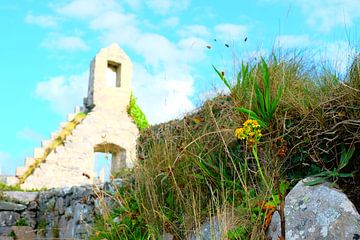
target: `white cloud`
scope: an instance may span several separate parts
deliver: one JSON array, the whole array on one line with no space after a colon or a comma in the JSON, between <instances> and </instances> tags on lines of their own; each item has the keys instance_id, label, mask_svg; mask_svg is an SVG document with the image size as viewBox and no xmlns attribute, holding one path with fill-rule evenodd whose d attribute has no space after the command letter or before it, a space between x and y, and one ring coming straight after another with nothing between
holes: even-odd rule
<instances>
[{"instance_id":1,"label":"white cloud","mask_svg":"<svg viewBox=\"0 0 360 240\"><path fill-rule=\"evenodd\" d=\"M141 0L124 0L132 9L136 11L140 9L141 9Z\"/></svg>"},{"instance_id":2,"label":"white cloud","mask_svg":"<svg viewBox=\"0 0 360 240\"><path fill-rule=\"evenodd\" d=\"M309 46L311 43L310 39L308 35L280 35L282 36L278 36L275 41L275 45L284 48L297 48L297 49Z\"/></svg>"},{"instance_id":3,"label":"white cloud","mask_svg":"<svg viewBox=\"0 0 360 240\"><path fill-rule=\"evenodd\" d=\"M186 26L177 32L182 37L195 37L193 36L205 37L205 38L209 37L210 33L209 29L206 26L202 25L188 25L190 26Z\"/></svg>"},{"instance_id":4,"label":"white cloud","mask_svg":"<svg viewBox=\"0 0 360 240\"><path fill-rule=\"evenodd\" d=\"M57 22L53 16L39 15L33 15L32 13L28 13L26 17L25 18L25 22L29 24L32 24L37 25L43 27L53 27L57 26Z\"/></svg>"},{"instance_id":5,"label":"white cloud","mask_svg":"<svg viewBox=\"0 0 360 240\"><path fill-rule=\"evenodd\" d=\"M95 30L102 29L115 29L120 27L124 27L128 25L132 25L132 26L137 24L137 20L135 15L131 14L126 14L119 12L113 11L109 11L102 14L101 14L95 18L90 22L90 27Z\"/></svg>"},{"instance_id":6,"label":"white cloud","mask_svg":"<svg viewBox=\"0 0 360 240\"><path fill-rule=\"evenodd\" d=\"M356 50L350 46L347 42L343 41L337 41L330 43L324 44L319 48L320 52L319 56L320 60L325 61L339 73L345 73L348 67L356 53Z\"/></svg>"},{"instance_id":7,"label":"white cloud","mask_svg":"<svg viewBox=\"0 0 360 240\"><path fill-rule=\"evenodd\" d=\"M82 106L82 102L84 97L86 97L88 81L88 73L87 71L82 74L78 75L73 75L69 77L59 76L51 78L47 81L39 82L36 87L35 94L41 98L50 102L53 110L58 113L64 116L65 114L73 112L75 106Z\"/></svg>"},{"instance_id":8,"label":"white cloud","mask_svg":"<svg viewBox=\"0 0 360 240\"><path fill-rule=\"evenodd\" d=\"M178 25L180 21L178 17L168 17L170 18L166 18L162 23L163 26L170 27L174 27Z\"/></svg>"},{"instance_id":9,"label":"white cloud","mask_svg":"<svg viewBox=\"0 0 360 240\"><path fill-rule=\"evenodd\" d=\"M158 34L148 33L142 35L135 43L134 50L143 56L147 64L149 64L157 68L161 64L165 63L167 65L174 64L178 61L179 51L174 44L165 37Z\"/></svg>"},{"instance_id":10,"label":"white cloud","mask_svg":"<svg viewBox=\"0 0 360 240\"><path fill-rule=\"evenodd\" d=\"M155 123L172 119L180 114L193 109L193 104L190 99L193 93L194 78L192 76L192 64L205 58L205 41L200 37L207 33L203 27L201 34L184 36L176 42L170 40L165 36L151 32L146 32L142 30L145 19L139 19L137 15L125 12L112 0L109 5L101 6L97 9L92 6L94 1L74 0L68 1L65 6L56 8L60 14L86 21L90 30L95 32L104 45L116 42L126 49L130 49L142 59L145 64L141 66L134 61L134 70L132 83L134 92L138 98L139 103L149 118L150 122ZM72 83L71 79L60 76L38 84L36 93L42 98L49 101L56 112L66 113L72 105L66 99L72 99L82 94L74 94L80 86L87 86L86 81L82 84ZM171 0L159 1L153 0L144 3L157 13L166 14L185 9L188 5L188 0L175 1ZM178 17L169 17L156 26L176 26L179 22ZM81 6L88 3L90 5L81 10ZM137 3L130 7L138 8ZM101 0L93 0L98 3Z\"/></svg>"},{"instance_id":11,"label":"white cloud","mask_svg":"<svg viewBox=\"0 0 360 240\"><path fill-rule=\"evenodd\" d=\"M234 41L237 40L242 39L246 36L247 32L247 28L245 25L241 25L228 23L223 23L225 24L219 24L215 26L215 30L216 38L228 41L230 40Z\"/></svg>"},{"instance_id":12,"label":"white cloud","mask_svg":"<svg viewBox=\"0 0 360 240\"><path fill-rule=\"evenodd\" d=\"M89 27L94 30L101 30L100 38L105 45L109 44L113 42L117 42L121 45L128 45L132 46L137 40L140 36L140 31L137 25L138 21L135 15L130 14L126 14L119 12L111 11L100 15L94 18L90 22Z\"/></svg>"},{"instance_id":13,"label":"white cloud","mask_svg":"<svg viewBox=\"0 0 360 240\"><path fill-rule=\"evenodd\" d=\"M57 12L62 15L70 17L81 18L89 18L94 17L100 14L110 10L117 10L121 7L117 4L117 2L113 0L75 0L71 1L68 1L68 3L62 6L56 5L53 6L56 11Z\"/></svg>"},{"instance_id":14,"label":"white cloud","mask_svg":"<svg viewBox=\"0 0 360 240\"><path fill-rule=\"evenodd\" d=\"M88 46L87 45L80 37L74 36L63 36L56 34L50 34L47 38L43 40L42 45L44 47L54 50L78 51L84 51L88 50Z\"/></svg>"},{"instance_id":15,"label":"white cloud","mask_svg":"<svg viewBox=\"0 0 360 240\"><path fill-rule=\"evenodd\" d=\"M189 4L189 0L147 0L146 3L150 9L151 8L154 12L161 14L167 14L173 12L180 11L188 8Z\"/></svg>"},{"instance_id":16,"label":"white cloud","mask_svg":"<svg viewBox=\"0 0 360 240\"><path fill-rule=\"evenodd\" d=\"M182 39L177 44L180 49L181 53L181 57L184 61L193 62L200 61L206 57L205 52L206 47L208 44L206 41L201 38L195 37L190 37Z\"/></svg>"},{"instance_id":17,"label":"white cloud","mask_svg":"<svg viewBox=\"0 0 360 240\"><path fill-rule=\"evenodd\" d=\"M194 109L194 105L189 98L193 93L193 79L191 75L175 69L158 73L152 74L142 65L138 64L134 64L134 77L133 83L135 96L138 98L138 103L143 110L149 121L151 124L167 121L176 118L181 117L182 114Z\"/></svg>"},{"instance_id":18,"label":"white cloud","mask_svg":"<svg viewBox=\"0 0 360 240\"><path fill-rule=\"evenodd\" d=\"M39 142L45 139L45 137L41 134L30 128L26 127L20 131L16 133L16 136L21 139L37 142Z\"/></svg>"},{"instance_id":19,"label":"white cloud","mask_svg":"<svg viewBox=\"0 0 360 240\"><path fill-rule=\"evenodd\" d=\"M358 0L316 0L318 1L310 0L296 0L295 3L301 8L303 12L307 17L307 23L311 26L317 29L321 32L329 32L333 28L337 26L348 27L352 25L354 20L360 17L360 4Z\"/></svg>"}]
</instances>

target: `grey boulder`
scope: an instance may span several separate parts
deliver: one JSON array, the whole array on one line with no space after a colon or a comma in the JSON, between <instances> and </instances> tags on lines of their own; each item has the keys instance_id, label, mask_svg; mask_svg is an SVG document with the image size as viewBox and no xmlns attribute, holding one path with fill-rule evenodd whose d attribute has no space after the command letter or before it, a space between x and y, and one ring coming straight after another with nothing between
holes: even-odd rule
<instances>
[{"instance_id":1,"label":"grey boulder","mask_svg":"<svg viewBox=\"0 0 360 240\"><path fill-rule=\"evenodd\" d=\"M360 239L360 216L355 207L345 194L338 190L330 186L330 183L325 183L313 186L305 186L305 182L313 180L313 178L306 178L298 183L288 194L285 201L285 228L286 232L285 236L286 240L311 239L317 240ZM273 216L272 220L268 229L267 236L268 239L277 240L280 233L280 215L276 212Z\"/></svg>"}]
</instances>

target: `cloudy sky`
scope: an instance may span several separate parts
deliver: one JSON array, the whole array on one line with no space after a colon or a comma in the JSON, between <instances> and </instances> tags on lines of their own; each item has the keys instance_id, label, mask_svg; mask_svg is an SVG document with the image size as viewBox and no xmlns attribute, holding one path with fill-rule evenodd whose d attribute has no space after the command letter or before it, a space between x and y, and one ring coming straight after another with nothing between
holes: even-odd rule
<instances>
[{"instance_id":1,"label":"cloudy sky","mask_svg":"<svg viewBox=\"0 0 360 240\"><path fill-rule=\"evenodd\" d=\"M211 96L215 89L221 90L222 86L211 68L212 64L225 71L228 76L232 76L241 60L251 60L259 56L268 54L273 48L310 50L314 53L313 57L327 61L340 72L346 70L348 56L359 50L360 18L360 0L222 0L55 0L51 1L25 0L2 0L0 4L0 66L1 92L0 96L1 112L0 167L5 174L14 174L15 167L23 164L24 158L32 155L33 148L40 145L40 141L49 137L50 132L58 130L60 121L65 120L66 114L73 112L74 107L82 104L82 98L86 95L89 63L99 49L115 42L123 48L133 61L134 71L132 83L133 91L151 123L157 123L176 118L200 105L205 98Z\"/></svg>"}]
</instances>

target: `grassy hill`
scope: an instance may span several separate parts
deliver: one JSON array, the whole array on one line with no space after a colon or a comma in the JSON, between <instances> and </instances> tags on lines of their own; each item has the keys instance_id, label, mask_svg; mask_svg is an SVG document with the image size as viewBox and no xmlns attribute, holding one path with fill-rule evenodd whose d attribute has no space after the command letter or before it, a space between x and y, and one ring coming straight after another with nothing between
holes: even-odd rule
<instances>
[{"instance_id":1,"label":"grassy hill","mask_svg":"<svg viewBox=\"0 0 360 240\"><path fill-rule=\"evenodd\" d=\"M319 174L318 182L329 180L339 185L360 210L360 57L354 58L351 66L343 76L321 65L312 65L304 58L298 55L293 57L277 58L273 56L252 64L241 64L237 79L229 80L227 74L215 68L219 78L229 89L230 95L221 95L205 102L202 107L180 120L154 126L142 131L138 147L139 161L126 185L119 189L113 198L119 203L117 207L99 220L94 231L94 239L157 239L164 232L171 233L177 239L183 239L195 229L199 229L205 220L215 216L228 222L224 235L231 239L262 239L272 212L282 204L285 195L297 181L307 176Z\"/></svg>"}]
</instances>

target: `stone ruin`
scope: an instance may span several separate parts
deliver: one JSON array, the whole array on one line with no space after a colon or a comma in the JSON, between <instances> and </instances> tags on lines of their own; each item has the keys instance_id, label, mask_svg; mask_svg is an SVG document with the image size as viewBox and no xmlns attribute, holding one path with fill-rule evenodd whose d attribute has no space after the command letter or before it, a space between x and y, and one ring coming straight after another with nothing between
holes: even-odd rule
<instances>
[{"instance_id":1,"label":"stone ruin","mask_svg":"<svg viewBox=\"0 0 360 240\"><path fill-rule=\"evenodd\" d=\"M63 122L58 133L52 133L49 140L42 141L41 147L34 149L34 155L25 159L25 165L17 168L15 177L7 177L6 184L19 184L22 189L58 188L91 184L99 181L95 168L95 152L105 153L111 156L111 174L122 168L131 168L136 158L136 140L138 136L138 129L127 113L127 107L130 101L131 91L130 83L132 75L132 65L130 59L117 44L113 44L101 50L91 62L89 79L88 96L84 100L84 106L76 109L74 114L67 115L70 123L77 115L81 111L86 113L85 118L80 121L62 143L49 152L49 148L68 124ZM39 164L38 162L43 156L47 157ZM29 173L29 168L33 168Z\"/></svg>"}]
</instances>

